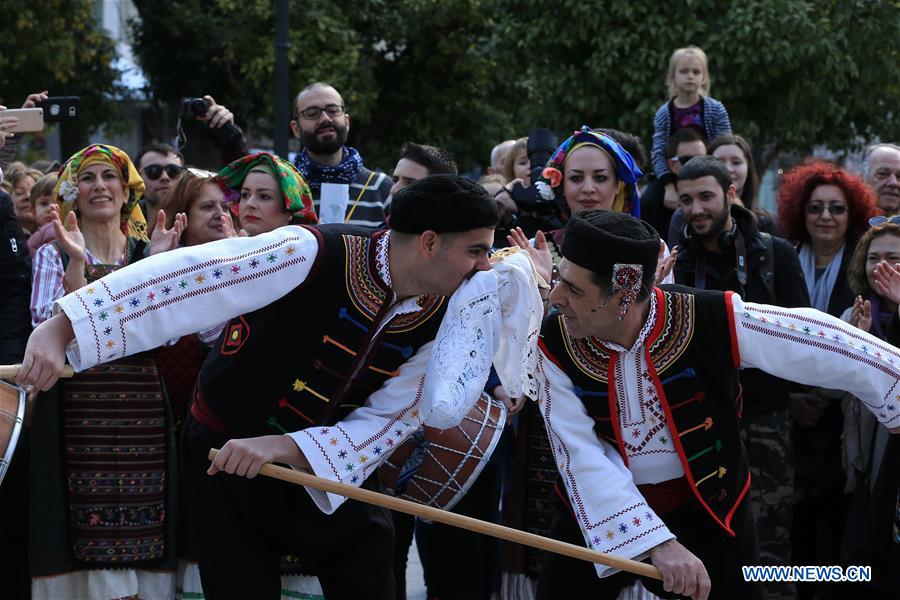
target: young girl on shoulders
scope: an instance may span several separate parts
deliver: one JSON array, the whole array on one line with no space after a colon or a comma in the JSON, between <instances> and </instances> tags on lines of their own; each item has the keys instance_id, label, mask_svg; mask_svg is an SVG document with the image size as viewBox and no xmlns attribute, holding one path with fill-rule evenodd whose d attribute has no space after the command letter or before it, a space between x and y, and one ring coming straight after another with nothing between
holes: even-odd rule
<instances>
[{"instance_id":1,"label":"young girl on shoulders","mask_svg":"<svg viewBox=\"0 0 900 600\"><path fill-rule=\"evenodd\" d=\"M721 102L709 97L710 81L707 54L700 48L693 45L675 50L670 58L666 81L670 100L662 105L655 114L652 153L653 169L658 179L663 180L669 193L675 194L674 177L667 165L667 159L672 158L665 156L665 148L670 135L685 127L694 127L708 140L712 140L721 135L731 133L731 126L727 110Z\"/></svg>"}]
</instances>

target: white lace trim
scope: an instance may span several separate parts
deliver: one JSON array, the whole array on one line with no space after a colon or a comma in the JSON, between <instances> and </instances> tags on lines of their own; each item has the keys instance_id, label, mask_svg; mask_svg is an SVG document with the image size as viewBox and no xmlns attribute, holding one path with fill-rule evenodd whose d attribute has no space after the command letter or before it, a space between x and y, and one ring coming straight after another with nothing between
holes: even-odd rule
<instances>
[{"instance_id":1,"label":"white lace trim","mask_svg":"<svg viewBox=\"0 0 900 600\"><path fill-rule=\"evenodd\" d=\"M533 376L536 366L538 337L543 308L529 259L525 253L516 253L505 257L490 270L476 273L453 294L438 332L426 372L422 408L426 424L439 428L453 427L461 421L481 395L493 364L504 387L511 397L537 397L537 385Z\"/></svg>"}]
</instances>

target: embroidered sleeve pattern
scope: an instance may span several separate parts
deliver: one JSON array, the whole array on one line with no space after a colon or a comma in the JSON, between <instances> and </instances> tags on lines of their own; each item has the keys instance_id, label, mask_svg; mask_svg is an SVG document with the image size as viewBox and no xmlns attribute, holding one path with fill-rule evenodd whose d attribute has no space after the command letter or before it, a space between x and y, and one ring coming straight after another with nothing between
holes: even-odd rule
<instances>
[{"instance_id":1,"label":"embroidered sleeve pattern","mask_svg":"<svg viewBox=\"0 0 900 600\"><path fill-rule=\"evenodd\" d=\"M593 429L593 422L579 398L575 395L571 380L541 353L538 358L538 367L541 381L540 407L547 428L550 444L571 505L588 547L598 551L640 560L655 546L674 537L660 518L648 505L634 483L631 474L618 453L610 444L598 438ZM597 564L598 576L603 577L616 573L617 569Z\"/></svg>"},{"instance_id":2,"label":"embroidered sleeve pattern","mask_svg":"<svg viewBox=\"0 0 900 600\"><path fill-rule=\"evenodd\" d=\"M900 350L883 341L836 318L816 310L807 308L790 309L767 305L743 302L736 295L733 300L737 335L742 367L760 369L778 377L804 384L847 391L855 396L889 429L900 425Z\"/></svg>"},{"instance_id":3,"label":"embroidered sleeve pattern","mask_svg":"<svg viewBox=\"0 0 900 600\"><path fill-rule=\"evenodd\" d=\"M149 257L100 279L58 300L56 304L71 320L76 336L68 351L70 363L79 371L98 364L161 346L168 340L216 326L238 315L256 310L282 297L305 280L316 258L318 245L314 235L303 227L289 226L251 238L234 238L179 249Z\"/></svg>"},{"instance_id":4,"label":"embroidered sleeve pattern","mask_svg":"<svg viewBox=\"0 0 900 600\"><path fill-rule=\"evenodd\" d=\"M397 374L370 396L364 406L355 410L345 419L330 427L313 427L288 434L295 442L310 464L315 475L336 482L358 486L381 465L391 452L410 437L421 426L420 405L424 391L424 374L434 343L430 342L422 347L414 356L400 367ZM347 498L307 488L309 494L319 508L327 514L333 513Z\"/></svg>"}]
</instances>

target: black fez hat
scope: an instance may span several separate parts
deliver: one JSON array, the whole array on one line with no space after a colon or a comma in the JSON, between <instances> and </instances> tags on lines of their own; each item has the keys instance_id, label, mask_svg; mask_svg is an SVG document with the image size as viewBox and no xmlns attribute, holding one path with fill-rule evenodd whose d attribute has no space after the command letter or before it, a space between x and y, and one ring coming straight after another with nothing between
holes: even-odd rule
<instances>
[{"instance_id":1,"label":"black fez hat","mask_svg":"<svg viewBox=\"0 0 900 600\"><path fill-rule=\"evenodd\" d=\"M643 274L643 285L649 288L655 275L660 247L660 239L654 228L644 221L622 212L603 210L588 210L573 215L566 225L562 251L562 255L568 260L595 273L602 282L611 282L615 264L638 264L642 266Z\"/></svg>"},{"instance_id":2,"label":"black fez hat","mask_svg":"<svg viewBox=\"0 0 900 600\"><path fill-rule=\"evenodd\" d=\"M439 233L450 233L468 231L480 228L494 228L499 221L500 215L496 202L481 185L457 175L447 174L437 174L427 176L412 183L395 194L391 202L388 223L391 229L403 233L418 235L429 229Z\"/></svg>"}]
</instances>

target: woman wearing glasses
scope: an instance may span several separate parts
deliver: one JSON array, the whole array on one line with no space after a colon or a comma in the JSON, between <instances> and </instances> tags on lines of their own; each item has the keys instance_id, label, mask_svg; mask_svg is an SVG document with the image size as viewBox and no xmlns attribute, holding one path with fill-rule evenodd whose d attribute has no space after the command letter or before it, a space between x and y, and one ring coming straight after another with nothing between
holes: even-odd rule
<instances>
[{"instance_id":1,"label":"woman wearing glasses","mask_svg":"<svg viewBox=\"0 0 900 600\"><path fill-rule=\"evenodd\" d=\"M878 213L874 196L861 178L827 162L813 161L803 164L785 174L779 186L779 225L785 237L797 245L812 307L838 317L854 303L854 296L847 279L847 272L857 243L868 228L868 221ZM843 419L840 403L841 392L816 388L806 393L792 394L790 412L794 420L795 482L792 542L794 564L838 564L841 539L847 518L849 504L844 494L845 477L841 462L841 439ZM812 597L814 590L813 584L797 584L801 598Z\"/></svg>"},{"instance_id":2,"label":"woman wearing glasses","mask_svg":"<svg viewBox=\"0 0 900 600\"><path fill-rule=\"evenodd\" d=\"M816 309L837 316L853 302L853 294L846 281L846 270L852 256L856 243L868 227L868 220L877 214L874 196L862 179L832 164L820 161L814 161L799 166L785 174L779 187L779 222L785 236L797 245L812 305Z\"/></svg>"}]
</instances>

